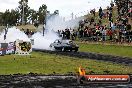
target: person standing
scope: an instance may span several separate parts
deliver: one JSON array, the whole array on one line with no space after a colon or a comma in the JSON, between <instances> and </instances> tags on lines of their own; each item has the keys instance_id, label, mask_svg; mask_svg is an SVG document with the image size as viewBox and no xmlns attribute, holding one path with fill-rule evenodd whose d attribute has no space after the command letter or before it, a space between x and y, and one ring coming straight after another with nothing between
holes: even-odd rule
<instances>
[{"instance_id":1,"label":"person standing","mask_svg":"<svg viewBox=\"0 0 132 88\"><path fill-rule=\"evenodd\" d=\"M99 16L101 20L102 18L102 12L103 14L101 6L99 10Z\"/></svg>"}]
</instances>

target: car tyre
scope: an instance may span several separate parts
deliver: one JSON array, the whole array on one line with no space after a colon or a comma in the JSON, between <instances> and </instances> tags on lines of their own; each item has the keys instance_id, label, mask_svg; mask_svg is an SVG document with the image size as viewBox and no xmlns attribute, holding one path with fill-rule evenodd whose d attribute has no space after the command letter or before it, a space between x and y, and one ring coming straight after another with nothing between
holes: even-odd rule
<instances>
[{"instance_id":1,"label":"car tyre","mask_svg":"<svg viewBox=\"0 0 132 88\"><path fill-rule=\"evenodd\" d=\"M55 49L53 45L50 46L50 47L53 52Z\"/></svg>"},{"instance_id":2,"label":"car tyre","mask_svg":"<svg viewBox=\"0 0 132 88\"><path fill-rule=\"evenodd\" d=\"M78 48L76 48L75 51L76 53L78 50Z\"/></svg>"},{"instance_id":3,"label":"car tyre","mask_svg":"<svg viewBox=\"0 0 132 88\"><path fill-rule=\"evenodd\" d=\"M70 49L70 52L72 52L72 49Z\"/></svg>"}]
</instances>

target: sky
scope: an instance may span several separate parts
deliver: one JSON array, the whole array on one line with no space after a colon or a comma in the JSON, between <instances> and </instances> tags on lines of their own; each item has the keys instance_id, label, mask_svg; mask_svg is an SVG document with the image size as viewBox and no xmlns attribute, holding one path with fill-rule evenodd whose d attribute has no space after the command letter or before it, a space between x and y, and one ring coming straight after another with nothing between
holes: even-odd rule
<instances>
[{"instance_id":1,"label":"sky","mask_svg":"<svg viewBox=\"0 0 132 88\"><path fill-rule=\"evenodd\" d=\"M38 9L42 4L46 4L48 8L48 11L52 12L56 10L59 10L60 15L64 17L71 17L71 15L72 13L78 17L82 15L83 15L87 14L89 10L94 8L98 9L101 5L102 8L106 8L109 4L112 1L110 0L29 0L28 6L29 4L30 8L37 10L38 10ZM21 0L0 0L0 12L4 12L7 9L16 9L14 8L18 7L19 4L17 3Z\"/></svg>"}]
</instances>

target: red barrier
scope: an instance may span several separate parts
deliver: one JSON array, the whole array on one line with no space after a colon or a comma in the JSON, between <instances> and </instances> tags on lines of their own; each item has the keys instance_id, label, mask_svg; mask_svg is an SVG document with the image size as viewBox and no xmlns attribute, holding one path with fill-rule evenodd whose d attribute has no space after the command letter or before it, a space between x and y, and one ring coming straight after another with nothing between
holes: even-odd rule
<instances>
[{"instance_id":1,"label":"red barrier","mask_svg":"<svg viewBox=\"0 0 132 88\"><path fill-rule=\"evenodd\" d=\"M0 48L0 51L9 50L14 49L14 47L10 48Z\"/></svg>"}]
</instances>

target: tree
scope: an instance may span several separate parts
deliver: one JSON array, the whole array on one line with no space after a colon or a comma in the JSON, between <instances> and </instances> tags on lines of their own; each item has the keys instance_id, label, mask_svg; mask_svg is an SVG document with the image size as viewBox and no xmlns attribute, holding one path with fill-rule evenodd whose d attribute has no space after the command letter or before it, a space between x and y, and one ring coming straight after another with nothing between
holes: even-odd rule
<instances>
[{"instance_id":1,"label":"tree","mask_svg":"<svg viewBox=\"0 0 132 88\"><path fill-rule=\"evenodd\" d=\"M19 12L17 10L13 10L13 8L11 11L7 10L2 14L2 19L1 17L2 21L2 24L6 26L8 24L13 26L17 24L15 23L18 23L19 19Z\"/></svg>"},{"instance_id":2,"label":"tree","mask_svg":"<svg viewBox=\"0 0 132 88\"><path fill-rule=\"evenodd\" d=\"M22 22L20 21L21 19L21 14L19 13L19 9L17 7L15 10L15 15L17 20L17 24L18 23Z\"/></svg>"},{"instance_id":3,"label":"tree","mask_svg":"<svg viewBox=\"0 0 132 88\"><path fill-rule=\"evenodd\" d=\"M32 25L33 24L36 22L37 22L37 11L33 10L35 9L30 9L29 12L29 19L28 19Z\"/></svg>"},{"instance_id":4,"label":"tree","mask_svg":"<svg viewBox=\"0 0 132 88\"><path fill-rule=\"evenodd\" d=\"M18 7L19 8L19 12L21 15L20 16L21 17L21 23L23 18L23 12L24 12L24 21L25 21L25 23L27 23L27 20L29 16L29 9L31 8L28 6L28 0L21 0L19 1L19 6ZM23 3L23 2L25 2ZM23 9L24 8L24 9ZM23 11L24 10L24 11Z\"/></svg>"},{"instance_id":5,"label":"tree","mask_svg":"<svg viewBox=\"0 0 132 88\"><path fill-rule=\"evenodd\" d=\"M47 6L43 4L44 5L40 6L38 13L38 20L40 24L44 24L45 22L46 15L47 11Z\"/></svg>"},{"instance_id":6,"label":"tree","mask_svg":"<svg viewBox=\"0 0 132 88\"><path fill-rule=\"evenodd\" d=\"M10 19L9 21L10 17L10 13L9 9L7 10L2 14L3 24L5 25L9 24Z\"/></svg>"},{"instance_id":7,"label":"tree","mask_svg":"<svg viewBox=\"0 0 132 88\"><path fill-rule=\"evenodd\" d=\"M118 14L120 15L124 15L128 14L128 12L130 8L131 4L131 0L114 0L115 4L116 3L118 10Z\"/></svg>"},{"instance_id":8,"label":"tree","mask_svg":"<svg viewBox=\"0 0 132 88\"><path fill-rule=\"evenodd\" d=\"M7 24L12 25L16 25L16 23L17 23L21 24L23 21L24 19L24 25L25 23L27 24L28 22L32 24L35 24L37 27L39 22L39 24L44 24L45 22L45 20L47 12L47 7L44 3L42 6L40 6L38 11L33 10L35 9L30 9L30 7L28 5L28 0L21 0L18 2L19 4L18 8L14 9L11 10L11 12L8 8L4 13L0 13L0 25L4 25L6 26Z\"/></svg>"},{"instance_id":9,"label":"tree","mask_svg":"<svg viewBox=\"0 0 132 88\"><path fill-rule=\"evenodd\" d=\"M18 24L19 19L19 15L20 15L18 11L17 10L13 10L13 8L10 13L10 17L9 22L10 20L10 25L16 25L17 22Z\"/></svg>"},{"instance_id":10,"label":"tree","mask_svg":"<svg viewBox=\"0 0 132 88\"><path fill-rule=\"evenodd\" d=\"M1 11L0 14L0 25L3 25L3 21L2 17L3 13Z\"/></svg>"}]
</instances>

